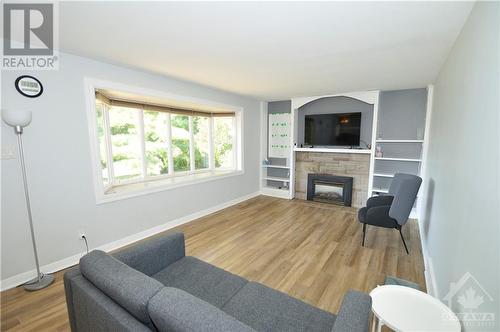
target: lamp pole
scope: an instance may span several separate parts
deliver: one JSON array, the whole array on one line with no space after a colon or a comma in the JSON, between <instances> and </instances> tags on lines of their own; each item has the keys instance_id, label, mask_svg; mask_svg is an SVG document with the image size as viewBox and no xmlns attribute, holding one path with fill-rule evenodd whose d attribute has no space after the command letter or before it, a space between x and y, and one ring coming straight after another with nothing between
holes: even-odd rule
<instances>
[{"instance_id":1,"label":"lamp pole","mask_svg":"<svg viewBox=\"0 0 500 332\"><path fill-rule=\"evenodd\" d=\"M34 230L31 208L29 193L28 188L28 182L26 174L26 169L24 157L24 152L22 140L23 127L19 126L15 126L14 130L15 130L17 137L21 166L24 188L26 202L30 228L31 237L33 246L35 261L36 265L37 275L36 281L41 283L41 273L40 271L38 255Z\"/></svg>"},{"instance_id":2,"label":"lamp pole","mask_svg":"<svg viewBox=\"0 0 500 332\"><path fill-rule=\"evenodd\" d=\"M15 112L8 110L2 110L2 116L5 123L14 128L14 131L17 137L21 167L27 210L28 217L36 267L37 276L33 279L28 281L23 285L25 290L32 291L43 289L51 284L54 280L54 275L41 273L34 230L28 184L22 137L24 127L25 127L31 123L31 112L25 111L19 111Z\"/></svg>"}]
</instances>

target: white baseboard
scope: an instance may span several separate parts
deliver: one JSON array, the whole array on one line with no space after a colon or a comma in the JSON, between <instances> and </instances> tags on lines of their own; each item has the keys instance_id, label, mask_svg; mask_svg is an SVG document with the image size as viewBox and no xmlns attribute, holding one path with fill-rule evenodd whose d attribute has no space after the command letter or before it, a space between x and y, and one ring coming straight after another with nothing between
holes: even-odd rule
<instances>
[{"instance_id":1,"label":"white baseboard","mask_svg":"<svg viewBox=\"0 0 500 332\"><path fill-rule=\"evenodd\" d=\"M221 210L260 195L260 191L258 191L215 206L168 222L146 230L106 244L100 246L95 248L106 252L111 251L167 230L205 216ZM6 279L0 281L0 290L3 291L23 284L36 276L36 269L21 273ZM53 273L77 264L82 256L82 254L78 254L47 264L41 267L41 271L48 273Z\"/></svg>"},{"instance_id":2,"label":"white baseboard","mask_svg":"<svg viewBox=\"0 0 500 332\"><path fill-rule=\"evenodd\" d=\"M422 254L424 262L424 276L426 285L427 293L432 296L438 298L439 294L438 293L433 264L432 258L429 254L426 239L424 235L419 222L418 227L421 243Z\"/></svg>"},{"instance_id":3,"label":"white baseboard","mask_svg":"<svg viewBox=\"0 0 500 332\"><path fill-rule=\"evenodd\" d=\"M424 261L425 269L424 274L426 283L427 293L432 296L439 299L439 295L436 282L435 275L432 258L427 254L423 254L424 256Z\"/></svg>"}]
</instances>

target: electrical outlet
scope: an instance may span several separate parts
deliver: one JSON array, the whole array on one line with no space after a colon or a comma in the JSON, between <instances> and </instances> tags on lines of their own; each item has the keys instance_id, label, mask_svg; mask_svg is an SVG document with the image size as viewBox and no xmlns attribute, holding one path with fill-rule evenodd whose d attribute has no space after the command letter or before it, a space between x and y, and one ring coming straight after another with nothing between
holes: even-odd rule
<instances>
[{"instance_id":1,"label":"electrical outlet","mask_svg":"<svg viewBox=\"0 0 500 332\"><path fill-rule=\"evenodd\" d=\"M15 159L15 151L13 146L2 146L1 149L1 159Z\"/></svg>"}]
</instances>

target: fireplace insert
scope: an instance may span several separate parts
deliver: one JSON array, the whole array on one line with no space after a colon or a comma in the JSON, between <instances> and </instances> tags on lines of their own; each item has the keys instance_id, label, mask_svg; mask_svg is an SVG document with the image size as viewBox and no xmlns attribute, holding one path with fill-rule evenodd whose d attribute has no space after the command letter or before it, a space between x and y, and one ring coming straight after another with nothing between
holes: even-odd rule
<instances>
[{"instance_id":1,"label":"fireplace insert","mask_svg":"<svg viewBox=\"0 0 500 332\"><path fill-rule=\"evenodd\" d=\"M351 206L352 198L353 177L348 177L325 174L308 174L307 199L308 200L324 203L342 205L347 206Z\"/></svg>"}]
</instances>

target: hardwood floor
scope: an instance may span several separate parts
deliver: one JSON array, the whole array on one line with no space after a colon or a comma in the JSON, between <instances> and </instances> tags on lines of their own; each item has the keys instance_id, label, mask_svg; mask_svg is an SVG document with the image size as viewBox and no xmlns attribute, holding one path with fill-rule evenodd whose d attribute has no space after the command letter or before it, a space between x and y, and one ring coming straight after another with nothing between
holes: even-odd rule
<instances>
[{"instance_id":1,"label":"hardwood floor","mask_svg":"<svg viewBox=\"0 0 500 332\"><path fill-rule=\"evenodd\" d=\"M187 255L194 256L236 274L279 290L328 311L337 312L345 292L351 288L366 292L383 283L386 275L397 276L417 283L425 290L424 269L417 224L415 220L410 220L403 231L409 245L410 255L406 255L403 245L396 230L368 227L365 247L361 247L361 225L357 220L357 209L348 208L297 200L290 201L281 199L260 196L168 231L183 231L186 236ZM56 282L44 291L29 293L19 287L1 293L1 331L65 331L69 330L61 271L56 274Z\"/></svg>"}]
</instances>

